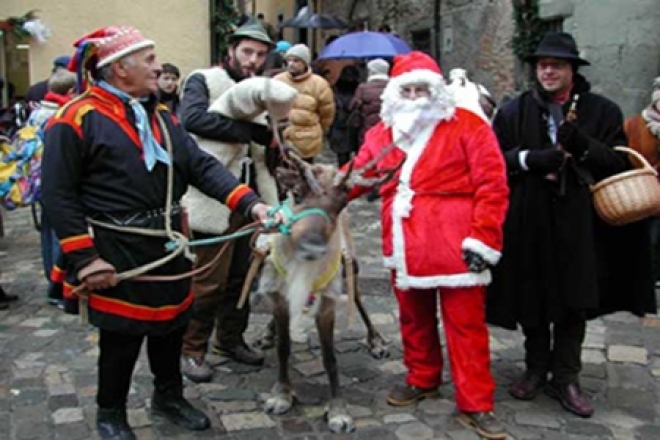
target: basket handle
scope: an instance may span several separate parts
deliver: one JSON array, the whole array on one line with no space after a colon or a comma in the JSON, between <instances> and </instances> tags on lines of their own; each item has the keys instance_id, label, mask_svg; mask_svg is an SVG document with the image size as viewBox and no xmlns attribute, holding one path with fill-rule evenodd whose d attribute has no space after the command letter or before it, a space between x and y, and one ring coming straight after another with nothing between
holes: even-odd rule
<instances>
[{"instance_id":1,"label":"basket handle","mask_svg":"<svg viewBox=\"0 0 660 440\"><path fill-rule=\"evenodd\" d=\"M641 154L634 150L628 147L619 146L615 146L613 149L616 151L624 152L632 155L642 163L642 167L653 172L657 177L658 173Z\"/></svg>"}]
</instances>

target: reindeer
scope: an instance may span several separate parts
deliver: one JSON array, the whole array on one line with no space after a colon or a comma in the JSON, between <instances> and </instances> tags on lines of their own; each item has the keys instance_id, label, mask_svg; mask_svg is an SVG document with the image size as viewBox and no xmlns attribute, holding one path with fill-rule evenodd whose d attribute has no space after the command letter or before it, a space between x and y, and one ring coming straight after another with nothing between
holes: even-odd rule
<instances>
[{"instance_id":1,"label":"reindeer","mask_svg":"<svg viewBox=\"0 0 660 440\"><path fill-rule=\"evenodd\" d=\"M273 234L270 245L270 253L265 260L259 283L259 292L268 296L272 300L279 366L278 378L272 389L272 393L265 403L265 412L283 415L293 406L294 394L289 376L288 365L291 343L289 331L291 320L298 320L305 315L315 320L319 336L324 367L329 379L330 397L326 409L326 417L330 430L336 433L353 431L356 426L348 413L346 401L341 397L334 346L335 304L342 290L341 258L347 255L342 252L348 237L347 217L344 209L348 202L349 181L352 173L352 166L346 174L339 173L334 167L326 165L310 165L292 153L288 155L295 165L293 169L277 168L278 182L294 196L296 200L290 208L296 219L285 233ZM355 304L367 328L367 344L372 355L376 358L386 357L389 353L385 341L372 324L364 308L354 280L350 280L355 293ZM345 263L353 265L349 257Z\"/></svg>"}]
</instances>

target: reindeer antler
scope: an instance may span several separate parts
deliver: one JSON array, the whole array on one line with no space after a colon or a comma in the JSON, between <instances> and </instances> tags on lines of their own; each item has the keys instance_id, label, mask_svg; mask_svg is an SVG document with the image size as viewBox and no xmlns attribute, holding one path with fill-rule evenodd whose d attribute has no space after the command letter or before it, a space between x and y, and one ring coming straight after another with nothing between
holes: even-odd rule
<instances>
[{"instance_id":1,"label":"reindeer antler","mask_svg":"<svg viewBox=\"0 0 660 440\"><path fill-rule=\"evenodd\" d=\"M405 157L393 168L378 170L375 171L376 177L366 178L365 179L364 174L374 169L379 162L397 145L393 142L382 148L379 153L360 169L353 171L353 164L351 161L351 165L344 176L342 176L342 182L346 183L350 181L355 185L367 187L378 187L382 185L393 178L396 173L403 165L405 161Z\"/></svg>"},{"instance_id":2,"label":"reindeer antler","mask_svg":"<svg viewBox=\"0 0 660 440\"><path fill-rule=\"evenodd\" d=\"M313 172L312 165L304 160L299 154L292 149L287 149L287 155L288 157L294 165L298 168L308 184L311 190L316 194L320 195L324 193L321 185L315 177Z\"/></svg>"}]
</instances>

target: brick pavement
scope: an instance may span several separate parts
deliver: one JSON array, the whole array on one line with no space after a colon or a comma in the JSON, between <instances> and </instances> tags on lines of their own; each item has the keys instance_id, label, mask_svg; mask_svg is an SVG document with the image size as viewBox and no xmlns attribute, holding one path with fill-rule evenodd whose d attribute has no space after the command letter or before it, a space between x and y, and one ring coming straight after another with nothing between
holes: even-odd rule
<instances>
[{"instance_id":1,"label":"brick pavement","mask_svg":"<svg viewBox=\"0 0 660 440\"><path fill-rule=\"evenodd\" d=\"M151 378L144 354L140 359L129 398L130 422L140 439L182 439L205 438L248 439L437 439L470 440L478 437L460 427L453 419L453 391L451 383L442 387L440 398L424 401L412 408L391 408L383 402L389 387L402 380L405 369L402 364L395 303L387 288L386 273L380 268L377 205L359 201L352 205L352 220L362 264L361 288L375 323L391 342L392 357L381 361L370 358L360 343L365 333L359 321L347 323L345 313L341 313L337 338L338 360L344 392L358 429L351 435L331 435L322 418L327 385L315 337L308 345L295 345L292 359L292 375L299 401L287 416L269 416L262 412L263 401L275 380L276 366L274 350L269 350L264 368L248 367L213 357L216 373L212 383L200 385L186 384L186 394L212 417L213 430L193 434L150 416ZM0 240L1 283L9 292L22 296L8 311L0 311L0 439L22 440L37 439L94 439L97 331L80 325L77 317L66 315L45 303L45 286L38 249L38 234L33 230L28 209L5 213L6 238ZM650 318L643 321L622 313L589 323L584 353L583 387L592 395L597 409L593 419L583 420L564 412L555 401L541 394L534 402L518 402L509 397L505 389L522 369L523 353L520 334L492 328L493 371L497 382L497 408L513 439L660 439L660 319ZM269 318L263 304L256 305L247 337L254 340Z\"/></svg>"}]
</instances>

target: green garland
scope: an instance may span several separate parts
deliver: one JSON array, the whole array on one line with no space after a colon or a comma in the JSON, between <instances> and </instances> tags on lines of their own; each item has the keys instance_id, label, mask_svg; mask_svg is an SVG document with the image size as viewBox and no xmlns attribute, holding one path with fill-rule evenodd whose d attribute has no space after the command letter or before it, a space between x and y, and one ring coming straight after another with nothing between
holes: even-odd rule
<instances>
[{"instance_id":1,"label":"green garland","mask_svg":"<svg viewBox=\"0 0 660 440\"><path fill-rule=\"evenodd\" d=\"M12 32L15 36L19 38L30 37L30 33L25 30L23 26L26 22L37 19L37 10L32 10L27 12L27 13L20 17L10 17L4 20L0 20L0 30Z\"/></svg>"},{"instance_id":2,"label":"green garland","mask_svg":"<svg viewBox=\"0 0 660 440\"><path fill-rule=\"evenodd\" d=\"M515 27L512 43L514 54L521 59L534 52L543 36L544 31L543 26L543 22L539 16L539 0L513 0L513 16Z\"/></svg>"},{"instance_id":3,"label":"green garland","mask_svg":"<svg viewBox=\"0 0 660 440\"><path fill-rule=\"evenodd\" d=\"M213 18L213 24L212 31L216 37L215 39L217 46L217 54L224 54L228 45L228 38L235 30L240 18L232 0L224 0L218 3L217 9Z\"/></svg>"}]
</instances>

